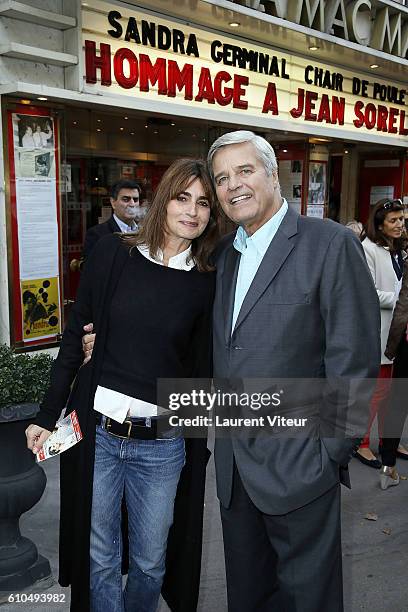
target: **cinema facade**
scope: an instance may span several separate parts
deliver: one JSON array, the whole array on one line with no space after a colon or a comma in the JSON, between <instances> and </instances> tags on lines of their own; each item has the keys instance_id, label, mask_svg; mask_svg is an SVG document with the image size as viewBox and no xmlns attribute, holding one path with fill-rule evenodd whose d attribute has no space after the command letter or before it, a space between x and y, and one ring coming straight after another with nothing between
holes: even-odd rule
<instances>
[{"instance_id":1,"label":"cinema facade","mask_svg":"<svg viewBox=\"0 0 408 612\"><path fill-rule=\"evenodd\" d=\"M109 186L121 177L138 179L142 189L140 220L166 167L180 155L205 156L210 143L223 132L245 127L263 135L274 145L278 157L281 188L290 205L303 214L344 222L354 218L365 221L371 205L381 197L404 198L408 205L408 59L408 6L391 0L263 0L178 0L120 1L27 0L23 3L10 0L0 3L1 43L0 47L1 145L3 154L0 166L0 341L13 345L18 350L55 349L77 289L83 240L87 228L109 217Z\"/></svg>"}]
</instances>

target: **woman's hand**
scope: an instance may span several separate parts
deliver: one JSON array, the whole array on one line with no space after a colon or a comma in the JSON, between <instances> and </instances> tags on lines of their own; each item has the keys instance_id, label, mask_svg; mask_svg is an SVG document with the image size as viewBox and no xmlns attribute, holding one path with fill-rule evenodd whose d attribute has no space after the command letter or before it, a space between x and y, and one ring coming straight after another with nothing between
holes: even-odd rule
<instances>
[{"instance_id":1,"label":"woman's hand","mask_svg":"<svg viewBox=\"0 0 408 612\"><path fill-rule=\"evenodd\" d=\"M93 331L93 323L89 323L83 327L84 331L87 332L82 338L82 347L85 357L83 363L84 364L88 363L91 358L95 340L96 334L91 332Z\"/></svg>"},{"instance_id":2,"label":"woman's hand","mask_svg":"<svg viewBox=\"0 0 408 612\"><path fill-rule=\"evenodd\" d=\"M27 447L36 455L41 449L44 443L48 438L52 432L32 423L26 430L25 432L27 439Z\"/></svg>"}]
</instances>

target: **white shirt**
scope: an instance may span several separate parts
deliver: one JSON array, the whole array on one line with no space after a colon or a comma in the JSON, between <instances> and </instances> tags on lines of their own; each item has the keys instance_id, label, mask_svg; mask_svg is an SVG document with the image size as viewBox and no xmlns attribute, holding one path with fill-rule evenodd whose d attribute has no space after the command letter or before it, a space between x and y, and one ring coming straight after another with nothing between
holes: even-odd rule
<instances>
[{"instance_id":1,"label":"white shirt","mask_svg":"<svg viewBox=\"0 0 408 612\"><path fill-rule=\"evenodd\" d=\"M124 222L115 215L117 214L113 214L113 217L120 229L122 233L127 233L136 231L138 228L138 226L134 220L131 225L129 225Z\"/></svg>"},{"instance_id":2,"label":"white shirt","mask_svg":"<svg viewBox=\"0 0 408 612\"><path fill-rule=\"evenodd\" d=\"M36 148L42 148L43 144L41 143L43 142L42 140L41 133L36 131L33 134L33 138L35 145Z\"/></svg>"},{"instance_id":3,"label":"white shirt","mask_svg":"<svg viewBox=\"0 0 408 612\"><path fill-rule=\"evenodd\" d=\"M124 422L127 416L136 417L149 417L156 416L167 412L167 409L161 407L107 388L102 386L98 385L94 399L94 410L120 423ZM188 271L195 265L191 256L191 246L184 251L170 258L168 267L181 270ZM161 250L158 252L157 259L151 258L147 245L139 245L137 248L147 259L159 265L163 265L163 254Z\"/></svg>"},{"instance_id":4,"label":"white shirt","mask_svg":"<svg viewBox=\"0 0 408 612\"><path fill-rule=\"evenodd\" d=\"M192 269L195 264L191 255L191 245L186 250L174 256L169 259L168 267L181 270L188 271ZM163 262L163 253L159 248L156 259L150 256L149 249L146 245L138 245L138 250L149 260L160 265L164 265Z\"/></svg>"},{"instance_id":5,"label":"white shirt","mask_svg":"<svg viewBox=\"0 0 408 612\"><path fill-rule=\"evenodd\" d=\"M22 139L22 146L26 148L35 148L35 144L34 139L32 134L25 134Z\"/></svg>"}]
</instances>

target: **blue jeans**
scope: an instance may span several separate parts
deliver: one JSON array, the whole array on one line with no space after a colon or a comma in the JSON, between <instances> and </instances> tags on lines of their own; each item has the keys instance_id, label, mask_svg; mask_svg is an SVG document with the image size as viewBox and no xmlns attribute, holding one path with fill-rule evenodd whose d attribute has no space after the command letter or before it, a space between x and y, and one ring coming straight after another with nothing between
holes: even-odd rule
<instances>
[{"instance_id":1,"label":"blue jeans","mask_svg":"<svg viewBox=\"0 0 408 612\"><path fill-rule=\"evenodd\" d=\"M165 557L168 533L173 520L174 501L180 474L185 462L184 440L179 434L177 438L152 440L122 439L115 437L97 425L96 434L90 545L90 599L92 612L156 612L165 569ZM121 526L121 503L125 494L128 516L129 540L129 569L126 587L123 594L122 590L121 561L122 553Z\"/></svg>"}]
</instances>

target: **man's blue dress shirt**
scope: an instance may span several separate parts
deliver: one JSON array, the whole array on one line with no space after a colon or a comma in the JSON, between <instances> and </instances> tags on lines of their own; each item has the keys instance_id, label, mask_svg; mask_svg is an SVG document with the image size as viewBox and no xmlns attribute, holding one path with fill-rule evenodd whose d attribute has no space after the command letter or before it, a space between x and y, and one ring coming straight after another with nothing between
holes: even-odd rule
<instances>
[{"instance_id":1,"label":"man's blue dress shirt","mask_svg":"<svg viewBox=\"0 0 408 612\"><path fill-rule=\"evenodd\" d=\"M261 262L284 217L288 209L288 205L285 199L283 199L282 207L269 220L250 236L246 233L245 229L241 226L237 230L233 245L235 249L241 253L235 293L234 307L232 325L232 332L233 332L241 307L245 297L255 276Z\"/></svg>"}]
</instances>

